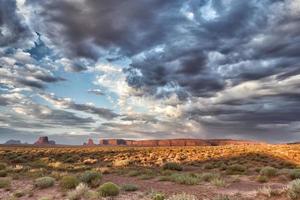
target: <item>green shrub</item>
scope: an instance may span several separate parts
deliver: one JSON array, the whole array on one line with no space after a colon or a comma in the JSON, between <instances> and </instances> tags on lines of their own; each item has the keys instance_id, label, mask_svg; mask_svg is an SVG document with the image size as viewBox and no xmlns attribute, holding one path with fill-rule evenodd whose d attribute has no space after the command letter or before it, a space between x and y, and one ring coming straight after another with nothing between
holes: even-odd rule
<instances>
[{"instance_id":1,"label":"green shrub","mask_svg":"<svg viewBox=\"0 0 300 200\"><path fill-rule=\"evenodd\" d=\"M183 169L183 168L179 163L171 162L167 162L169 163L166 163L163 165L163 169L166 170L171 170L182 171Z\"/></svg>"},{"instance_id":2,"label":"green shrub","mask_svg":"<svg viewBox=\"0 0 300 200\"><path fill-rule=\"evenodd\" d=\"M40 177L42 178L37 178L34 183L35 187L39 188L41 189L50 187L54 185L55 181L55 179L51 177Z\"/></svg>"},{"instance_id":3,"label":"green shrub","mask_svg":"<svg viewBox=\"0 0 300 200\"><path fill-rule=\"evenodd\" d=\"M100 195L100 196L105 197L112 196L116 196L118 195L120 191L119 187L115 184L111 182L107 182L107 183L102 184L97 190Z\"/></svg>"},{"instance_id":4,"label":"green shrub","mask_svg":"<svg viewBox=\"0 0 300 200\"><path fill-rule=\"evenodd\" d=\"M168 200L198 200L196 196L184 193L180 193L182 194L175 194L169 197Z\"/></svg>"},{"instance_id":5,"label":"green shrub","mask_svg":"<svg viewBox=\"0 0 300 200\"><path fill-rule=\"evenodd\" d=\"M6 177L7 175L7 170L0 170L0 177Z\"/></svg>"},{"instance_id":6,"label":"green shrub","mask_svg":"<svg viewBox=\"0 0 300 200\"><path fill-rule=\"evenodd\" d=\"M79 183L79 181L77 177L73 176L65 176L60 180L60 184L61 188L66 189L72 189L76 188L76 187Z\"/></svg>"},{"instance_id":7,"label":"green shrub","mask_svg":"<svg viewBox=\"0 0 300 200\"><path fill-rule=\"evenodd\" d=\"M268 182L268 177L263 175L260 175L257 177L257 181L261 183L265 183Z\"/></svg>"},{"instance_id":8,"label":"green shrub","mask_svg":"<svg viewBox=\"0 0 300 200\"><path fill-rule=\"evenodd\" d=\"M5 163L0 163L0 170L5 170L7 166Z\"/></svg>"},{"instance_id":9,"label":"green shrub","mask_svg":"<svg viewBox=\"0 0 300 200\"><path fill-rule=\"evenodd\" d=\"M276 169L272 167L268 166L266 167L265 167L260 170L260 174L264 176L271 177L276 176L277 174L277 169Z\"/></svg>"},{"instance_id":10,"label":"green shrub","mask_svg":"<svg viewBox=\"0 0 300 200\"><path fill-rule=\"evenodd\" d=\"M137 191L138 190L138 186L133 184L126 184L122 186L122 190L127 191Z\"/></svg>"},{"instance_id":11,"label":"green shrub","mask_svg":"<svg viewBox=\"0 0 300 200\"><path fill-rule=\"evenodd\" d=\"M287 194L290 199L299 199L300 197L300 179L296 179L292 181L288 184L287 190Z\"/></svg>"},{"instance_id":12,"label":"green shrub","mask_svg":"<svg viewBox=\"0 0 300 200\"><path fill-rule=\"evenodd\" d=\"M296 169L292 170L289 174L289 175L292 180L297 179L299 179L300 177L300 169Z\"/></svg>"},{"instance_id":13,"label":"green shrub","mask_svg":"<svg viewBox=\"0 0 300 200\"><path fill-rule=\"evenodd\" d=\"M7 178L2 178L4 179L0 179L0 188L9 188L11 184L11 180Z\"/></svg>"},{"instance_id":14,"label":"green shrub","mask_svg":"<svg viewBox=\"0 0 300 200\"><path fill-rule=\"evenodd\" d=\"M81 181L93 187L95 187L99 185L102 178L102 174L100 172L92 171L87 171L83 173L80 179L81 179Z\"/></svg>"},{"instance_id":15,"label":"green shrub","mask_svg":"<svg viewBox=\"0 0 300 200\"><path fill-rule=\"evenodd\" d=\"M173 176L172 174L170 178L171 180L172 181L180 184L189 185L195 185L199 183L200 181L198 177L188 174L173 174Z\"/></svg>"},{"instance_id":16,"label":"green shrub","mask_svg":"<svg viewBox=\"0 0 300 200\"><path fill-rule=\"evenodd\" d=\"M226 170L226 173L232 175L237 174L241 174L245 172L246 171L246 167L242 165L238 164L235 164L228 166Z\"/></svg>"},{"instance_id":17,"label":"green shrub","mask_svg":"<svg viewBox=\"0 0 300 200\"><path fill-rule=\"evenodd\" d=\"M158 179L158 181L171 181L171 176L159 176Z\"/></svg>"}]
</instances>

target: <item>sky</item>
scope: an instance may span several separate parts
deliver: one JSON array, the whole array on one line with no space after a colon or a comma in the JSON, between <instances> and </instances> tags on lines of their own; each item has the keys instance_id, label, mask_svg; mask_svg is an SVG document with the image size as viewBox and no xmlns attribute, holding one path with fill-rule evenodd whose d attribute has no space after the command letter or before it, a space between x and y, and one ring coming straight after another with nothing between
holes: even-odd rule
<instances>
[{"instance_id":1,"label":"sky","mask_svg":"<svg viewBox=\"0 0 300 200\"><path fill-rule=\"evenodd\" d=\"M223 138L261 140L274 143L296 141L300 140L300 0L171 0L122 0L0 0L0 143L10 139L16 139L31 143L41 136L47 136L61 144L81 144L90 137L97 142L101 138L147 139L182 138Z\"/></svg>"}]
</instances>

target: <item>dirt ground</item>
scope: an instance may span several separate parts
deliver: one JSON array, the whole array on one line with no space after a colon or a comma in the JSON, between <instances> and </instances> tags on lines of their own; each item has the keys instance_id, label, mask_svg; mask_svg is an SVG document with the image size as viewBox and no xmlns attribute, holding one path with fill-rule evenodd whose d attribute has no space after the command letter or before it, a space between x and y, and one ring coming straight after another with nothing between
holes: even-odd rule
<instances>
[{"instance_id":1,"label":"dirt ground","mask_svg":"<svg viewBox=\"0 0 300 200\"><path fill-rule=\"evenodd\" d=\"M120 176L115 174L104 175L102 182L110 181L120 185L129 184L134 184L139 186L139 190L135 192L126 192L122 191L121 194L113 199L118 200L150 200L149 193L150 191L162 192L167 195L170 195L183 192L189 194L195 195L199 200L212 199L219 195L227 195L237 199L288 199L283 197L278 196L270 198L257 195L257 191L261 188L266 187L270 187L273 189L278 189L283 188L286 184L277 182L267 183L261 183L251 180L247 177L243 177L237 182L228 183L225 187L217 187L206 183L198 185L183 185L171 182L161 182L156 179L146 180L141 180L135 177ZM0 189L0 199L7 200L17 199L24 200L39 200L46 197L52 200L66 200L65 193L56 185L53 187L45 189L34 189L32 180L13 180L10 190ZM16 198L12 197L12 193L18 191L22 191L26 194L22 197Z\"/></svg>"}]
</instances>

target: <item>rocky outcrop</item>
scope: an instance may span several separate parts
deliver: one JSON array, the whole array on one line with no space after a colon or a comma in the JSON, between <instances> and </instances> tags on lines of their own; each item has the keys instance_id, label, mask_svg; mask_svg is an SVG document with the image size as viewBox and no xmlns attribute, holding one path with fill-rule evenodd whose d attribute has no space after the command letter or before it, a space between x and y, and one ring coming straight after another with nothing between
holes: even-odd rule
<instances>
[{"instance_id":1,"label":"rocky outcrop","mask_svg":"<svg viewBox=\"0 0 300 200\"><path fill-rule=\"evenodd\" d=\"M87 143L82 144L84 145L89 146L94 146L95 144L93 140L94 139L88 139Z\"/></svg>"},{"instance_id":2,"label":"rocky outcrop","mask_svg":"<svg viewBox=\"0 0 300 200\"><path fill-rule=\"evenodd\" d=\"M230 145L241 145L258 144L262 144L264 143L253 141L241 140L219 139L206 140L200 139L177 139L155 140L134 140L114 139L104 139L100 140L99 144L105 146L140 146L147 147L168 146L209 146Z\"/></svg>"},{"instance_id":3,"label":"rocky outcrop","mask_svg":"<svg viewBox=\"0 0 300 200\"><path fill-rule=\"evenodd\" d=\"M41 136L43 137L39 137L39 139L33 144L36 145L55 145L55 141L51 140L49 140L47 136Z\"/></svg>"}]
</instances>

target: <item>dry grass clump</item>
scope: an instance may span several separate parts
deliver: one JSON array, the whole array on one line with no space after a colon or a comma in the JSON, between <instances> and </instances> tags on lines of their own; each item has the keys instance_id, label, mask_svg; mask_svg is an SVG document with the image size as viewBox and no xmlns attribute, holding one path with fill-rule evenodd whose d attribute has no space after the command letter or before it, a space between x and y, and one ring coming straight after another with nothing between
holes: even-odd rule
<instances>
[{"instance_id":1,"label":"dry grass clump","mask_svg":"<svg viewBox=\"0 0 300 200\"><path fill-rule=\"evenodd\" d=\"M288 184L287 189L287 194L290 199L299 199L300 197L300 179L296 179L292 181Z\"/></svg>"},{"instance_id":2,"label":"dry grass clump","mask_svg":"<svg viewBox=\"0 0 300 200\"><path fill-rule=\"evenodd\" d=\"M196 176L192 174L173 174L170 176L170 180L176 183L187 185L195 185L199 183L200 181L199 177Z\"/></svg>"},{"instance_id":3,"label":"dry grass clump","mask_svg":"<svg viewBox=\"0 0 300 200\"><path fill-rule=\"evenodd\" d=\"M86 184L82 183L80 183L76 188L75 190L71 191L67 194L67 199L70 200L78 200L82 198L89 190L89 188Z\"/></svg>"}]
</instances>

